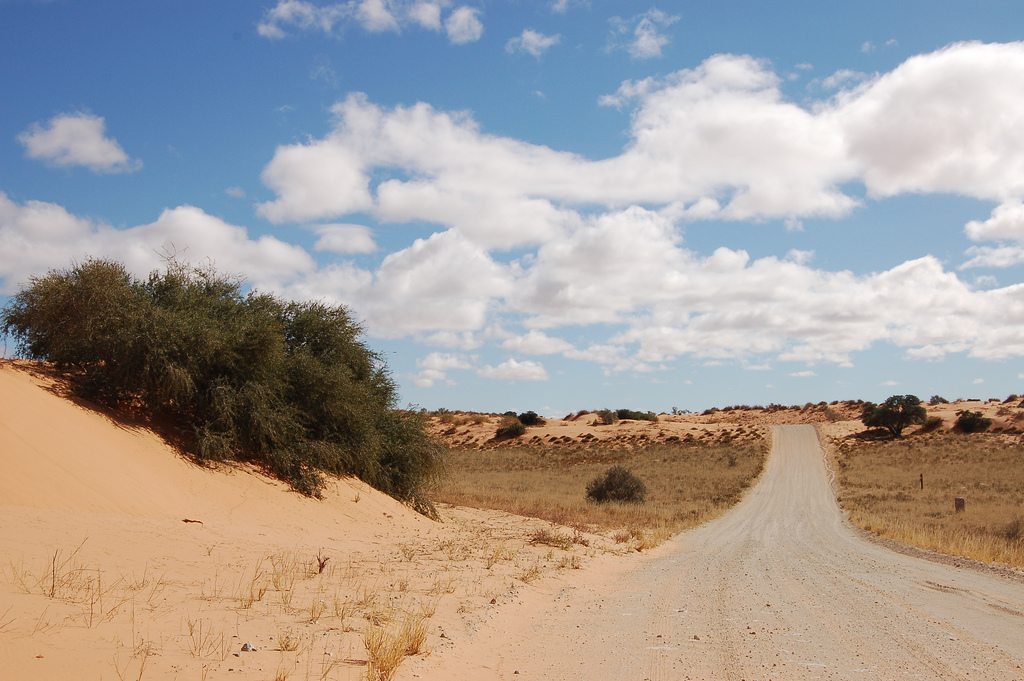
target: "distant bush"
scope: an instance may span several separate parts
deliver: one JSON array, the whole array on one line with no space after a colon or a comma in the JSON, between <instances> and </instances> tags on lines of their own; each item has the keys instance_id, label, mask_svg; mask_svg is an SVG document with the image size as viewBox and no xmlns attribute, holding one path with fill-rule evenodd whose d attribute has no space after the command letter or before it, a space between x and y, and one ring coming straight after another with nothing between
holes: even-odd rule
<instances>
[{"instance_id":1,"label":"distant bush","mask_svg":"<svg viewBox=\"0 0 1024 681\"><path fill-rule=\"evenodd\" d=\"M21 356L50 362L69 377L78 395L123 410L145 413L170 424L176 443L198 461L243 460L256 463L305 494L320 497L325 475L353 475L426 513L433 511L424 491L443 465L443 447L426 432L426 415L396 409L397 390L383 359L360 341L361 330L343 307L284 301L269 295L242 291L242 281L207 268L194 268L171 261L164 272L153 272L144 282L130 275L120 263L93 259L34 278L2 309L2 328L16 339Z\"/></svg>"},{"instance_id":2,"label":"distant bush","mask_svg":"<svg viewBox=\"0 0 1024 681\"><path fill-rule=\"evenodd\" d=\"M496 439L513 439L522 436L526 431L526 426L515 417L506 416L503 422L496 431L495 436Z\"/></svg>"},{"instance_id":3,"label":"distant bush","mask_svg":"<svg viewBox=\"0 0 1024 681\"><path fill-rule=\"evenodd\" d=\"M983 431L989 428L992 423L991 419L984 417L983 413L979 411L959 410L956 412L958 417L955 427L962 432L967 433L971 433Z\"/></svg>"},{"instance_id":4,"label":"distant bush","mask_svg":"<svg viewBox=\"0 0 1024 681\"><path fill-rule=\"evenodd\" d=\"M528 411L518 415L518 419L523 425L528 427L545 425L545 421L534 412L532 411Z\"/></svg>"},{"instance_id":5,"label":"distant bush","mask_svg":"<svg viewBox=\"0 0 1024 681\"><path fill-rule=\"evenodd\" d=\"M947 404L949 403L949 400L939 395L932 395L929 401L932 405Z\"/></svg>"},{"instance_id":6,"label":"distant bush","mask_svg":"<svg viewBox=\"0 0 1024 681\"><path fill-rule=\"evenodd\" d=\"M922 426L922 432L932 432L942 427L944 420L938 416L931 416L926 418Z\"/></svg>"},{"instance_id":7,"label":"distant bush","mask_svg":"<svg viewBox=\"0 0 1024 681\"><path fill-rule=\"evenodd\" d=\"M625 409L619 409L615 412L619 420L641 420L657 422L658 418L657 415L652 412L642 412Z\"/></svg>"},{"instance_id":8,"label":"distant bush","mask_svg":"<svg viewBox=\"0 0 1024 681\"><path fill-rule=\"evenodd\" d=\"M604 425L612 425L618 422L619 418L616 412L608 409L604 409L596 412L598 416L600 423Z\"/></svg>"},{"instance_id":9,"label":"distant bush","mask_svg":"<svg viewBox=\"0 0 1024 681\"><path fill-rule=\"evenodd\" d=\"M605 474L594 479L586 485L586 498L597 503L603 503L611 501L623 503L644 503L646 494L646 485L635 475L627 469L621 466L613 466L607 470Z\"/></svg>"}]
</instances>

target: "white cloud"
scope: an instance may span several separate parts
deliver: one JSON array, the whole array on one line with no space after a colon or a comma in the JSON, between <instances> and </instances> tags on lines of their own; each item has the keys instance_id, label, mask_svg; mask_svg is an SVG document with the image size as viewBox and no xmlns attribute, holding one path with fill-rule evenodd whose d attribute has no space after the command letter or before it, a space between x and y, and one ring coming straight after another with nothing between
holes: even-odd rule
<instances>
[{"instance_id":1,"label":"white cloud","mask_svg":"<svg viewBox=\"0 0 1024 681\"><path fill-rule=\"evenodd\" d=\"M551 337L538 330L533 328L527 334L506 339L500 346L505 349L526 354L536 355L557 354L575 351L572 344L560 338Z\"/></svg>"},{"instance_id":2,"label":"white cloud","mask_svg":"<svg viewBox=\"0 0 1024 681\"><path fill-rule=\"evenodd\" d=\"M1024 46L967 43L917 57L832 98L802 106L787 100L768 64L749 57L721 55L663 78L628 81L602 103L630 108L629 141L620 155L598 160L485 132L467 113L437 111L426 103L384 109L353 93L333 108L337 121L325 137L279 148L261 176L276 197L258 207L260 214L275 222L319 223L317 249L345 254L367 252L374 246L371 232L342 218L361 212L378 221L436 224L435 233L385 257L378 269L364 269L345 259L320 268L306 251L270 237L250 238L247 232L187 205L167 210L152 224L120 229L73 215L53 204L0 199L0 275L6 292L28 277L90 253L119 258L141 274L159 265L161 248L184 248L192 261L211 255L222 269L244 272L258 285L293 297L345 303L375 336L406 336L462 352L489 342L517 355L554 355L596 363L608 371L644 371L685 354L712 362L766 365L770 360L850 364L855 354L880 341L904 348L908 356L935 360L953 352L991 359L1024 356L1024 283L981 291L929 256L864 276L813 268L810 253L753 259L745 251L723 248L705 256L685 248L681 228L687 220L842 217L859 204L843 187L861 181L876 198L906 192L954 192L998 203L990 218L969 223L965 230L979 245L968 256L990 263L1024 261L1020 208L1024 191L1024 112ZM539 363L514 360L480 370L489 376L547 375ZM555 331L575 324L587 328L587 348L576 348ZM419 381L447 380L444 367L421 366ZM395 17L404 17L397 4L385 4Z\"/></svg>"},{"instance_id":3,"label":"white cloud","mask_svg":"<svg viewBox=\"0 0 1024 681\"><path fill-rule=\"evenodd\" d=\"M447 378L447 372L451 370L467 370L472 368L472 364L464 357L458 355L434 352L416 361L416 366L422 370L411 377L416 387L433 387L437 382L446 381L449 386L454 383Z\"/></svg>"},{"instance_id":4,"label":"white cloud","mask_svg":"<svg viewBox=\"0 0 1024 681\"><path fill-rule=\"evenodd\" d=\"M288 28L306 31L317 30L329 35L333 32L335 26L352 16L353 3L341 3L320 7L302 0L279 0L277 5L266 12L263 19L257 26L258 34L269 39L280 39L286 37Z\"/></svg>"},{"instance_id":5,"label":"white cloud","mask_svg":"<svg viewBox=\"0 0 1024 681\"><path fill-rule=\"evenodd\" d=\"M483 25L479 18L479 9L463 6L453 11L445 22L445 29L451 43L456 44L463 44L478 41L483 34Z\"/></svg>"},{"instance_id":6,"label":"white cloud","mask_svg":"<svg viewBox=\"0 0 1024 681\"><path fill-rule=\"evenodd\" d=\"M371 32L399 31L398 21L389 10L383 0L363 0L356 5L355 16L364 29Z\"/></svg>"},{"instance_id":7,"label":"white cloud","mask_svg":"<svg viewBox=\"0 0 1024 681\"><path fill-rule=\"evenodd\" d=\"M427 2L417 2L409 9L409 16L414 22L427 29L435 31L440 31L442 26L441 21L441 7L439 3L435 2Z\"/></svg>"},{"instance_id":8,"label":"white cloud","mask_svg":"<svg viewBox=\"0 0 1024 681\"><path fill-rule=\"evenodd\" d=\"M624 20L618 17L613 17L610 21L613 28L613 38L612 47L617 46L618 36L625 34L630 36L629 42L625 46L630 55L635 59L647 59L662 56L662 48L671 41L668 37L659 32L660 28L666 27L679 20L680 16L671 16L653 7L649 12L637 15L628 20Z\"/></svg>"},{"instance_id":9,"label":"white cloud","mask_svg":"<svg viewBox=\"0 0 1024 681\"><path fill-rule=\"evenodd\" d=\"M316 226L315 231L319 238L313 247L315 251L327 251L340 254L361 253L371 253L377 251L377 246L373 238L372 231L366 226L350 224L326 224Z\"/></svg>"},{"instance_id":10,"label":"white cloud","mask_svg":"<svg viewBox=\"0 0 1024 681\"><path fill-rule=\"evenodd\" d=\"M561 38L560 34L549 36L538 32L527 27L522 34L511 39L507 42L505 48L507 52L512 53L518 51L525 52L539 58L546 50L560 42Z\"/></svg>"},{"instance_id":11,"label":"white cloud","mask_svg":"<svg viewBox=\"0 0 1024 681\"><path fill-rule=\"evenodd\" d=\"M177 253L182 259L196 263L209 259L221 272L245 274L250 282L267 290L277 290L287 283L314 273L315 262L304 250L269 236L251 239L243 227L231 225L194 207L186 206L164 210L155 222L126 229L116 229L108 225L75 216L56 204L34 201L18 204L0 192L0 293L11 294L31 276L44 274L49 269L66 267L72 262L90 256L113 258L123 263L136 275L143 276L164 265L164 254Z\"/></svg>"},{"instance_id":12,"label":"white cloud","mask_svg":"<svg viewBox=\"0 0 1024 681\"><path fill-rule=\"evenodd\" d=\"M817 373L811 370L803 370L805 371L794 372L789 374L790 376L795 377L806 378L813 377L817 376Z\"/></svg>"},{"instance_id":13,"label":"white cloud","mask_svg":"<svg viewBox=\"0 0 1024 681\"><path fill-rule=\"evenodd\" d=\"M1018 198L998 206L993 210L989 219L984 221L969 221L965 227L965 231L968 237L974 241L1001 240L1008 240L1024 242L1024 203Z\"/></svg>"},{"instance_id":14,"label":"white cloud","mask_svg":"<svg viewBox=\"0 0 1024 681\"><path fill-rule=\"evenodd\" d=\"M472 368L472 364L466 357L454 354L433 352L421 359L417 359L416 365L420 368L442 371L447 371L456 369L463 370L467 370Z\"/></svg>"},{"instance_id":15,"label":"white cloud","mask_svg":"<svg viewBox=\"0 0 1024 681\"><path fill-rule=\"evenodd\" d=\"M225 189L225 194L234 198L246 198L246 193L244 189L238 186L233 186Z\"/></svg>"},{"instance_id":16,"label":"white cloud","mask_svg":"<svg viewBox=\"0 0 1024 681\"><path fill-rule=\"evenodd\" d=\"M846 86L847 84L860 82L869 78L868 74L847 69L842 69L821 81L821 85L826 89L833 90Z\"/></svg>"},{"instance_id":17,"label":"white cloud","mask_svg":"<svg viewBox=\"0 0 1024 681\"><path fill-rule=\"evenodd\" d=\"M528 360L520 362L512 358L494 367L489 365L477 370L477 374L485 378L510 381L548 381L548 375L542 364Z\"/></svg>"},{"instance_id":18,"label":"white cloud","mask_svg":"<svg viewBox=\"0 0 1024 681\"><path fill-rule=\"evenodd\" d=\"M258 35L274 40L286 38L290 33L317 32L332 37L351 25L355 25L370 33L392 32L399 33L403 28L411 25L434 31L440 31L442 26L442 10L448 3L443 1L425 0L352 0L320 6L304 0L279 0L275 7L266 11L257 28ZM457 27L472 31L472 21L463 13L454 19ZM450 22L459 9L448 17Z\"/></svg>"},{"instance_id":19,"label":"white cloud","mask_svg":"<svg viewBox=\"0 0 1024 681\"><path fill-rule=\"evenodd\" d=\"M50 119L45 127L36 122L16 138L26 148L26 157L42 160L59 167L84 166L96 172L118 173L123 172L133 172L142 167L141 161L131 159L114 139L105 136L105 118L79 112L58 115Z\"/></svg>"}]
</instances>

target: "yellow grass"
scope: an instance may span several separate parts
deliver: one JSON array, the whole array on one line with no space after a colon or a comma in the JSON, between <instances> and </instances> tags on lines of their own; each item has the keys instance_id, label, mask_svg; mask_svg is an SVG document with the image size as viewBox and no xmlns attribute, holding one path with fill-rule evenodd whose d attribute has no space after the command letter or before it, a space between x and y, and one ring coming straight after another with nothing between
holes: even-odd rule
<instances>
[{"instance_id":1,"label":"yellow grass","mask_svg":"<svg viewBox=\"0 0 1024 681\"><path fill-rule=\"evenodd\" d=\"M451 450L449 457L450 480L437 492L437 500L457 505L497 509L600 532L624 528L640 528L646 541L656 543L682 530L708 520L734 504L761 471L768 445L758 435L749 439L720 445L659 444L633 449L605 446L521 447L479 450ZM585 500L586 483L603 474L613 464L631 469L647 486L646 504L593 503Z\"/></svg>"},{"instance_id":2,"label":"yellow grass","mask_svg":"<svg viewBox=\"0 0 1024 681\"><path fill-rule=\"evenodd\" d=\"M894 441L862 442L849 438L833 450L840 489L840 500L852 521L860 527L897 541L944 553L983 561L1024 567L1024 449L1018 439L1003 435L979 434L967 435L944 433L916 436ZM966 505L965 512L955 513L955 497L964 497ZM924 489L919 484L923 473Z\"/></svg>"}]
</instances>

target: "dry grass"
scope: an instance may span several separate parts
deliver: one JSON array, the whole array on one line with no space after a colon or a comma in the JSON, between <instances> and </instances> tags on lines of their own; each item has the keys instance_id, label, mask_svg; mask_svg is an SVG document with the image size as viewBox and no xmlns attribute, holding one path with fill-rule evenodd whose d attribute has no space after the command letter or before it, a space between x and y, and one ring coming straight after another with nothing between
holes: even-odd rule
<instances>
[{"instance_id":1,"label":"dry grass","mask_svg":"<svg viewBox=\"0 0 1024 681\"><path fill-rule=\"evenodd\" d=\"M717 445L657 444L635 449L600 446L523 447L480 450L451 450L449 457L450 480L437 493L438 500L456 505L498 509L522 515L536 517L572 527L609 531L621 528L638 528L644 531L644 544L655 543L684 529L702 523L734 504L762 470L768 444L759 439ZM647 500L645 504L591 503L585 499L585 485L616 463L631 469L647 485Z\"/></svg>"},{"instance_id":2,"label":"dry grass","mask_svg":"<svg viewBox=\"0 0 1024 681\"><path fill-rule=\"evenodd\" d=\"M862 442L849 437L832 448L840 491L840 500L854 524L887 538L939 552L1024 568L1024 449L1019 439L1003 435L934 433L895 441ZM957 514L954 509L954 497L966 499L966 511ZM924 490L920 485L921 474L924 478Z\"/></svg>"}]
</instances>

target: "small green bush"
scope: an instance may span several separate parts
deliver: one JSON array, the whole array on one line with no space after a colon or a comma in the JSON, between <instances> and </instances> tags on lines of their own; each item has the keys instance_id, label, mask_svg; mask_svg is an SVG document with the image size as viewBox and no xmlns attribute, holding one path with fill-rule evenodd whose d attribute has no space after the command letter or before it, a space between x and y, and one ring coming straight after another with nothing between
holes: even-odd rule
<instances>
[{"instance_id":1,"label":"small green bush","mask_svg":"<svg viewBox=\"0 0 1024 681\"><path fill-rule=\"evenodd\" d=\"M545 425L545 421L536 413L532 411L528 411L518 415L519 422L528 427L533 426L540 426Z\"/></svg>"},{"instance_id":2,"label":"small green bush","mask_svg":"<svg viewBox=\"0 0 1024 681\"><path fill-rule=\"evenodd\" d=\"M603 409L596 412L599 422L604 425L612 425L618 422L619 418L616 412L608 409Z\"/></svg>"},{"instance_id":3,"label":"small green bush","mask_svg":"<svg viewBox=\"0 0 1024 681\"><path fill-rule=\"evenodd\" d=\"M932 405L947 404L949 403L949 400L939 395L932 395L929 401Z\"/></svg>"},{"instance_id":4,"label":"small green bush","mask_svg":"<svg viewBox=\"0 0 1024 681\"><path fill-rule=\"evenodd\" d=\"M526 431L526 426L515 417L507 417L506 422L498 428L495 434L495 438L500 440L505 439L513 439L522 436Z\"/></svg>"},{"instance_id":5,"label":"small green bush","mask_svg":"<svg viewBox=\"0 0 1024 681\"><path fill-rule=\"evenodd\" d=\"M657 415L652 412L642 412L625 409L619 409L615 412L619 420L641 420L657 422L658 418Z\"/></svg>"},{"instance_id":6,"label":"small green bush","mask_svg":"<svg viewBox=\"0 0 1024 681\"><path fill-rule=\"evenodd\" d=\"M964 433L971 433L984 431L990 427L992 423L991 419L984 417L983 413L979 411L959 410L956 412L958 417L955 426L957 429Z\"/></svg>"},{"instance_id":7,"label":"small green bush","mask_svg":"<svg viewBox=\"0 0 1024 681\"><path fill-rule=\"evenodd\" d=\"M603 503L612 501L622 503L644 503L646 494L646 485L635 475L629 470L621 466L616 465L608 469L605 474L594 479L586 485L586 498L597 503Z\"/></svg>"},{"instance_id":8,"label":"small green bush","mask_svg":"<svg viewBox=\"0 0 1024 681\"><path fill-rule=\"evenodd\" d=\"M931 416L926 418L921 428L922 432L931 432L940 428L943 424L943 419L938 416Z\"/></svg>"}]
</instances>

